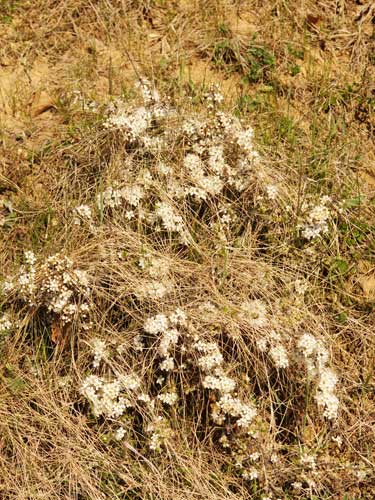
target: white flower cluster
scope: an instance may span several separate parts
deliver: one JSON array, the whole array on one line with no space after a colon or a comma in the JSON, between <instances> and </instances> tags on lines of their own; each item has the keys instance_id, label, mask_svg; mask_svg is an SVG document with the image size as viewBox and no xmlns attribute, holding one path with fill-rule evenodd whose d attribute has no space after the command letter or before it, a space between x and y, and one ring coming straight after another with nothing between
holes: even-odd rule
<instances>
[{"instance_id":1,"label":"white flower cluster","mask_svg":"<svg viewBox=\"0 0 375 500\"><path fill-rule=\"evenodd\" d=\"M158 353L161 358L163 358L159 366L162 371L172 371L174 368L173 351L178 342L180 335L180 333L175 326L182 327L186 326L187 321L186 314L178 307L174 312L167 316L163 314L159 314L153 317L147 319L143 327L146 332L152 335L161 335L158 349Z\"/></svg>"},{"instance_id":2,"label":"white flower cluster","mask_svg":"<svg viewBox=\"0 0 375 500\"><path fill-rule=\"evenodd\" d=\"M277 186L273 184L268 184L265 189L267 195L270 200L276 200L278 193L278 188Z\"/></svg>"},{"instance_id":3,"label":"white flower cluster","mask_svg":"<svg viewBox=\"0 0 375 500\"><path fill-rule=\"evenodd\" d=\"M140 334L138 334L134 336L133 341L133 347L135 351L139 352L143 351L144 347L144 344L142 338Z\"/></svg>"},{"instance_id":4,"label":"white flower cluster","mask_svg":"<svg viewBox=\"0 0 375 500\"><path fill-rule=\"evenodd\" d=\"M162 227L165 230L169 232L177 232L180 236L181 240L185 243L189 241L189 237L182 218L181 216L176 214L174 210L169 203L165 202L157 202L155 207L155 211L154 213L155 217L161 221Z\"/></svg>"},{"instance_id":5,"label":"white flower cluster","mask_svg":"<svg viewBox=\"0 0 375 500\"><path fill-rule=\"evenodd\" d=\"M274 362L276 367L279 368L284 368L288 367L289 363L287 353L285 348L282 344L278 344L270 348L269 353L270 356Z\"/></svg>"},{"instance_id":6,"label":"white flower cluster","mask_svg":"<svg viewBox=\"0 0 375 500\"><path fill-rule=\"evenodd\" d=\"M311 376L315 376L319 374L319 371L325 367L328 361L328 353L322 342L314 337L313 335L308 333L304 333L300 338L298 342L298 347L302 350L303 354L308 371Z\"/></svg>"},{"instance_id":7,"label":"white flower cluster","mask_svg":"<svg viewBox=\"0 0 375 500\"><path fill-rule=\"evenodd\" d=\"M223 102L224 98L220 90L220 88L218 84L215 84L211 85L207 92L203 94L203 97L207 100L208 104L208 108L213 108L218 105L219 105Z\"/></svg>"},{"instance_id":8,"label":"white flower cluster","mask_svg":"<svg viewBox=\"0 0 375 500\"><path fill-rule=\"evenodd\" d=\"M248 480L254 480L258 478L258 471L254 468L253 468L249 470L251 471L244 471L242 474L243 479Z\"/></svg>"},{"instance_id":9,"label":"white flower cluster","mask_svg":"<svg viewBox=\"0 0 375 500\"><path fill-rule=\"evenodd\" d=\"M308 282L302 279L297 279L294 283L294 288L297 295L303 296L306 292L308 290L309 286Z\"/></svg>"},{"instance_id":10,"label":"white flower cluster","mask_svg":"<svg viewBox=\"0 0 375 500\"><path fill-rule=\"evenodd\" d=\"M111 208L116 208L120 206L122 202L122 200L121 191L110 186L105 190L105 191L98 194L97 198L97 202L99 209L101 206Z\"/></svg>"},{"instance_id":11,"label":"white flower cluster","mask_svg":"<svg viewBox=\"0 0 375 500\"><path fill-rule=\"evenodd\" d=\"M121 130L132 144L132 148L143 154L149 151L156 160L151 171L159 173L153 178L148 171L147 179L141 182L139 178L126 188L109 187L99 195L97 202L100 209L121 207L126 202L128 206L124 215L129 221L135 217L134 208L138 207L139 219L155 225L157 230L163 230L172 233L177 233L179 241L185 245L191 244L192 240L181 213L178 209L184 199L189 203L198 203L209 200L218 203L218 195L226 191L243 191L251 182L250 171L255 175L259 170L253 168L259 164L259 156L254 146L254 131L250 128L244 128L240 120L218 111L215 106L222 101L222 96L214 86L206 96L210 106L215 105L214 111L206 118L188 117L173 125L172 129L159 120L175 113L167 104L163 104L158 93L146 79L141 79L138 85L144 100L144 106L127 109L125 104L120 102L112 106L112 112L103 126ZM179 165L171 167L167 165L160 159L163 155L154 153L168 152L173 145L183 140L186 145L186 152L181 169ZM150 285L150 290L145 294L153 298L162 298L167 292L166 288L155 283ZM221 226L227 223L235 216L227 212L220 215ZM135 162L130 165L130 170L134 173L141 167ZM155 192L160 192L161 187L166 196L155 199ZM138 202L147 195L147 202L141 207ZM215 208L212 215L218 214ZM210 216L208 224L213 222Z\"/></svg>"},{"instance_id":12,"label":"white flower cluster","mask_svg":"<svg viewBox=\"0 0 375 500\"><path fill-rule=\"evenodd\" d=\"M208 389L217 390L223 393L230 393L234 391L236 386L236 382L231 378L226 376L219 371L214 375L206 375L203 379L203 387Z\"/></svg>"},{"instance_id":13,"label":"white flower cluster","mask_svg":"<svg viewBox=\"0 0 375 500\"><path fill-rule=\"evenodd\" d=\"M172 289L172 285L169 283L164 283L157 280L153 280L141 285L140 289L138 291L138 295L143 295L143 294L152 299L161 299L167 295ZM137 293L137 290L134 292Z\"/></svg>"},{"instance_id":14,"label":"white flower cluster","mask_svg":"<svg viewBox=\"0 0 375 500\"><path fill-rule=\"evenodd\" d=\"M74 217L73 221L75 225L81 225L82 221L89 222L91 222L92 218L92 214L91 210L89 206L84 204L78 206L74 208Z\"/></svg>"},{"instance_id":15,"label":"white flower cluster","mask_svg":"<svg viewBox=\"0 0 375 500\"><path fill-rule=\"evenodd\" d=\"M115 431L114 436L117 441L120 441L125 437L126 433L126 429L125 431L124 427L121 426Z\"/></svg>"},{"instance_id":16,"label":"white flower cluster","mask_svg":"<svg viewBox=\"0 0 375 500\"><path fill-rule=\"evenodd\" d=\"M254 130L250 127L246 129L237 130L236 137L237 142L240 147L246 152L248 156L257 161L259 158L259 154L254 149L254 145L253 141L254 137Z\"/></svg>"},{"instance_id":17,"label":"white flower cluster","mask_svg":"<svg viewBox=\"0 0 375 500\"><path fill-rule=\"evenodd\" d=\"M92 342L92 349L94 357L93 364L94 369L95 368L99 368L100 362L108 356L108 353L106 347L106 343L102 340L95 338Z\"/></svg>"},{"instance_id":18,"label":"white flower cluster","mask_svg":"<svg viewBox=\"0 0 375 500\"><path fill-rule=\"evenodd\" d=\"M158 300L161 299L170 293L173 289L173 284L169 276L169 264L166 259L159 258L155 258L148 254L144 254L139 260L138 264L142 271L152 279L146 283L141 281L134 292L140 297L147 297Z\"/></svg>"},{"instance_id":19,"label":"white flower cluster","mask_svg":"<svg viewBox=\"0 0 375 500\"><path fill-rule=\"evenodd\" d=\"M161 452L163 446L166 442L172 435L172 431L168 423L167 419L161 416L156 416L153 420L146 428L147 433L151 434L149 446L150 450L157 452Z\"/></svg>"},{"instance_id":20,"label":"white flower cluster","mask_svg":"<svg viewBox=\"0 0 375 500\"><path fill-rule=\"evenodd\" d=\"M219 398L213 410L212 417L215 423L222 425L228 416L237 418L236 423L237 427L246 429L247 430L256 414L254 406L243 403L240 399L232 395L236 387L236 381L225 375L222 367L223 361L223 357L217 344L213 342L206 342L199 340L192 345L201 355L198 360L198 365L204 373L202 384L204 388L213 389L219 391Z\"/></svg>"},{"instance_id":21,"label":"white flower cluster","mask_svg":"<svg viewBox=\"0 0 375 500\"><path fill-rule=\"evenodd\" d=\"M324 416L329 419L333 420L337 417L339 405L339 401L335 393L335 387L337 383L338 379L336 375L331 368L324 368L320 373L318 384L318 389L317 393L316 398L318 405L324 407Z\"/></svg>"},{"instance_id":22,"label":"white flower cluster","mask_svg":"<svg viewBox=\"0 0 375 500\"><path fill-rule=\"evenodd\" d=\"M146 332L152 335L156 335L160 333L162 333L168 329L169 323L167 316L163 314L159 314L155 316L147 319L143 327Z\"/></svg>"},{"instance_id":23,"label":"white flower cluster","mask_svg":"<svg viewBox=\"0 0 375 500\"><path fill-rule=\"evenodd\" d=\"M138 264L141 269L146 272L150 277L155 279L167 276L169 272L170 268L169 262L164 258L159 257L155 257L147 253L139 258Z\"/></svg>"},{"instance_id":24,"label":"white flower cluster","mask_svg":"<svg viewBox=\"0 0 375 500\"><path fill-rule=\"evenodd\" d=\"M125 134L130 141L134 141L142 136L151 125L152 119L152 114L150 110L143 106L130 110L127 109L119 102L117 110L112 113L103 124L104 127L110 129L110 128L119 129Z\"/></svg>"},{"instance_id":25,"label":"white flower cluster","mask_svg":"<svg viewBox=\"0 0 375 500\"><path fill-rule=\"evenodd\" d=\"M0 336L8 334L12 329L13 328L13 324L8 313L4 313L2 317L0 319Z\"/></svg>"},{"instance_id":26,"label":"white flower cluster","mask_svg":"<svg viewBox=\"0 0 375 500\"><path fill-rule=\"evenodd\" d=\"M120 189L116 189L110 186L104 191L97 195L97 204L100 209L102 207L107 208L117 208L123 205L124 203L128 205L129 208L134 208L138 206L141 199L145 196L145 192L143 186L137 183L131 186L126 186ZM132 210L128 210L128 212L132 212Z\"/></svg>"},{"instance_id":27,"label":"white flower cluster","mask_svg":"<svg viewBox=\"0 0 375 500\"><path fill-rule=\"evenodd\" d=\"M245 322L251 326L255 328L260 328L265 326L268 322L266 305L260 300L250 300L242 303L240 309L241 309L239 317Z\"/></svg>"},{"instance_id":28,"label":"white flower cluster","mask_svg":"<svg viewBox=\"0 0 375 500\"><path fill-rule=\"evenodd\" d=\"M88 298L90 290L87 274L79 269L74 268L73 263L69 258L59 254L48 257L44 263L37 265L37 259L32 251L26 251L25 256L25 265L21 267L19 277L8 279L6 287L6 293L15 292L19 293L21 298L31 305L46 306L49 312L56 314L64 325L76 318L81 320L85 329L89 327L88 315L90 310L88 302L82 299Z\"/></svg>"},{"instance_id":29,"label":"white flower cluster","mask_svg":"<svg viewBox=\"0 0 375 500\"><path fill-rule=\"evenodd\" d=\"M187 188L185 192L199 199L206 200L209 195L213 196L219 194L225 185L218 174L223 172L225 164L222 147L216 146L218 147L211 147L209 151L210 152L208 164L215 173L214 175L207 174L205 170L205 166L199 155L192 153L187 154L184 159L184 166L191 178L194 184L194 187Z\"/></svg>"},{"instance_id":30,"label":"white flower cluster","mask_svg":"<svg viewBox=\"0 0 375 500\"><path fill-rule=\"evenodd\" d=\"M82 394L93 404L93 412L96 417L102 415L112 418L116 418L122 415L128 407L132 407L130 401L121 396L122 386L119 380L108 382L102 378L95 375L89 375L84 381L81 388Z\"/></svg>"},{"instance_id":31,"label":"white flower cluster","mask_svg":"<svg viewBox=\"0 0 375 500\"><path fill-rule=\"evenodd\" d=\"M89 281L87 273L74 267L72 260L65 256L57 254L47 258L46 262L40 266L40 272L41 280L39 288L40 300L42 304L46 306L49 311L57 315L63 324L69 323L76 319L80 319L82 323L83 328L88 329L90 325L89 318L90 305L87 301L90 295L90 290Z\"/></svg>"},{"instance_id":32,"label":"white flower cluster","mask_svg":"<svg viewBox=\"0 0 375 500\"><path fill-rule=\"evenodd\" d=\"M330 211L327 205L331 200L328 196L323 196L320 201L320 204L312 208L308 215L307 220L303 228L302 232L302 236L307 239L310 240L315 238L321 234L324 234L328 232L328 221L330 217Z\"/></svg>"},{"instance_id":33,"label":"white flower cluster","mask_svg":"<svg viewBox=\"0 0 375 500\"><path fill-rule=\"evenodd\" d=\"M324 411L323 415L327 418L332 420L338 417L339 400L335 394L335 387L337 383L337 375L327 366L328 358L328 353L323 344L312 335L308 333L304 333L299 340L298 345L302 352L305 359L306 365L309 373L317 379L317 391L316 398L318 405L323 407Z\"/></svg>"},{"instance_id":34,"label":"white flower cluster","mask_svg":"<svg viewBox=\"0 0 375 500\"><path fill-rule=\"evenodd\" d=\"M222 365L223 361L223 357L217 344L213 342L198 341L194 345L195 349L199 352L204 354L198 359L198 365L203 371L207 372L214 368Z\"/></svg>"},{"instance_id":35,"label":"white flower cluster","mask_svg":"<svg viewBox=\"0 0 375 500\"><path fill-rule=\"evenodd\" d=\"M133 403L129 398L136 399L134 392L139 388L140 384L139 378L132 373L127 375L123 375L112 381L107 381L103 378L95 375L89 375L84 381L81 387L81 393L93 404L93 412L96 417L102 415L111 418L117 418L124 414L127 408L131 408ZM125 397L121 394L125 390L129 397Z\"/></svg>"},{"instance_id":36,"label":"white flower cluster","mask_svg":"<svg viewBox=\"0 0 375 500\"><path fill-rule=\"evenodd\" d=\"M119 375L118 378L124 388L131 391L134 391L140 388L141 383L139 377L135 374L133 373L129 373L125 375Z\"/></svg>"},{"instance_id":37,"label":"white flower cluster","mask_svg":"<svg viewBox=\"0 0 375 500\"><path fill-rule=\"evenodd\" d=\"M251 404L245 404L238 398L226 393L221 396L217 403L217 407L214 411L213 416L214 421L219 424L223 424L224 421L227 415L237 418L236 423L238 427L247 430L250 426L257 413L255 407Z\"/></svg>"},{"instance_id":38,"label":"white flower cluster","mask_svg":"<svg viewBox=\"0 0 375 500\"><path fill-rule=\"evenodd\" d=\"M170 406L174 405L177 401L178 400L178 396L176 392L168 392L160 394L156 397L163 403Z\"/></svg>"},{"instance_id":39,"label":"white flower cluster","mask_svg":"<svg viewBox=\"0 0 375 500\"><path fill-rule=\"evenodd\" d=\"M25 251L24 256L26 264L22 266L19 275L17 284L16 284L10 280L8 282L8 290L16 289L19 291L21 296L25 300L31 305L35 305L36 279L36 259L35 254L31 251Z\"/></svg>"},{"instance_id":40,"label":"white flower cluster","mask_svg":"<svg viewBox=\"0 0 375 500\"><path fill-rule=\"evenodd\" d=\"M256 340L257 348L262 352L268 352L269 355L278 369L285 368L289 367L289 361L287 352L285 348L282 343L282 338L280 334L273 330L266 335L264 335Z\"/></svg>"},{"instance_id":41,"label":"white flower cluster","mask_svg":"<svg viewBox=\"0 0 375 500\"><path fill-rule=\"evenodd\" d=\"M155 258L148 254L144 254L139 260L138 265L144 272L147 275L152 279L145 283L141 283L137 290L134 292L141 296L145 296L154 299L161 299L170 293L173 289L173 283L169 276L169 264L167 260L162 258Z\"/></svg>"},{"instance_id":42,"label":"white flower cluster","mask_svg":"<svg viewBox=\"0 0 375 500\"><path fill-rule=\"evenodd\" d=\"M217 112L215 116L216 122L213 124L189 119L183 124L182 129L191 141L191 151L188 151L184 159L184 167L193 185L185 189L185 195L190 195L199 200L205 200L210 196L219 195L227 186L241 192L249 183L249 172L259 159L259 155L254 148L253 139L253 132L251 128L243 129L241 123L221 112ZM237 161L233 161L233 146L237 148ZM228 156L224 144L233 145Z\"/></svg>"},{"instance_id":43,"label":"white flower cluster","mask_svg":"<svg viewBox=\"0 0 375 500\"><path fill-rule=\"evenodd\" d=\"M136 108L128 107L123 101L118 100L108 107L109 116L103 124L106 129L116 129L121 131L130 143L138 141L142 144L148 146L155 146L160 141L160 137L153 137L148 134L152 131L153 121L160 119L173 114L173 111L167 103L162 102L158 93L151 85L147 79L142 79L138 86L144 100L144 106L134 107Z\"/></svg>"},{"instance_id":44,"label":"white flower cluster","mask_svg":"<svg viewBox=\"0 0 375 500\"><path fill-rule=\"evenodd\" d=\"M146 78L141 78L141 80L136 84L139 89L146 104L153 104L159 102L160 100L160 96L158 92L151 84Z\"/></svg>"}]
</instances>

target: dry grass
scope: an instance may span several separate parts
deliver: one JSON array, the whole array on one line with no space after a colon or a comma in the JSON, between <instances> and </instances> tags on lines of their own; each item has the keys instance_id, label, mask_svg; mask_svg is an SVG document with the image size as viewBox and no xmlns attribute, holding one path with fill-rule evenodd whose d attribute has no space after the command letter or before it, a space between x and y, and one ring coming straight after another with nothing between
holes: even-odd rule
<instances>
[{"instance_id":1,"label":"dry grass","mask_svg":"<svg viewBox=\"0 0 375 500\"><path fill-rule=\"evenodd\" d=\"M374 404L375 203L374 95L375 51L374 10L371 2L337 1L157 1L104 0L26 1L0 0L0 227L1 287L10 275L19 274L26 250L36 254L36 302L30 306L18 289L0 296L1 313L10 315L15 327L0 333L0 497L5 500L200 499L374 499ZM172 179L185 187L193 182L182 161L192 147L179 129L184 119L192 116L214 122L213 112L207 109L205 94L211 83L220 83L225 100L220 108L253 127L261 162L249 171L246 188L240 194L230 187L200 203L173 195ZM150 136L165 132L167 147L156 153L139 144L131 145L122 131L105 129L109 103L122 101L129 110L143 104L136 86L140 77L147 77L178 113L152 125ZM257 407L248 437L230 416L221 424L212 420L212 413L223 394L202 388L201 354L194 346L195 338L216 343L223 356L226 375L236 381L238 398ZM74 303L90 303L90 329L80 317L64 323L59 315L47 310L50 297L42 291L47 276L42 267L48 255L66 255L89 276L89 293L74 287ZM87 376L94 373L108 379L131 371L141 379L140 391L155 400L154 407L138 400L120 417L97 416L81 388ZM304 332L310 332L328 348L329 364L337 376L338 419L325 419L315 400L316 383L308 377L298 342ZM157 314L170 314L179 306L189 318L174 349L175 367L160 386L160 333L147 333L144 322ZM95 202L107 187L132 186L147 170L153 178L138 214L129 222L125 202L112 209ZM158 201L168 201L190 232L190 244L182 244L175 232L161 230L154 217ZM329 195L329 232L309 241L301 235L310 209ZM243 302L257 299L265 305L267 322L258 327L241 314ZM261 338L284 345L290 364L280 369L270 353L259 348ZM111 355L97 368L93 367L92 339L103 339ZM162 414L160 451L151 450L149 424ZM93 212L92 223L74 224L75 207L88 204ZM166 390L178 393L178 404L169 407L156 398ZM168 292L153 297L148 286L156 281L167 284ZM239 151L225 140L226 156L233 162ZM173 169L167 176L161 176L158 165L161 160ZM144 351L134 351L134 338L140 335L145 345ZM269 185L278 185L276 201L266 195ZM232 218L228 225L220 223L224 206ZM114 435L120 424L128 431L118 442ZM296 279L306 284L306 293L296 293ZM246 480L246 472L257 470L258 480ZM314 467L304 461L305 456L316 457ZM260 459L252 464L249 455L258 451Z\"/></svg>"}]
</instances>

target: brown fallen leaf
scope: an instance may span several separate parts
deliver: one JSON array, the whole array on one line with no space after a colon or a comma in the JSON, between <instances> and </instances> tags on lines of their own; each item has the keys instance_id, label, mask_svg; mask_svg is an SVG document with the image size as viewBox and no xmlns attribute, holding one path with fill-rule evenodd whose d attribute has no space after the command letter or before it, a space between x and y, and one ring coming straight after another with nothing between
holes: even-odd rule
<instances>
[{"instance_id":1,"label":"brown fallen leaf","mask_svg":"<svg viewBox=\"0 0 375 500\"><path fill-rule=\"evenodd\" d=\"M6 56L2 56L0 59L0 65L3 66L11 66L12 62L10 58Z\"/></svg>"},{"instance_id":2,"label":"brown fallen leaf","mask_svg":"<svg viewBox=\"0 0 375 500\"><path fill-rule=\"evenodd\" d=\"M62 337L62 329L58 322L53 322L51 326L51 338L52 342L56 344L59 343Z\"/></svg>"},{"instance_id":3,"label":"brown fallen leaf","mask_svg":"<svg viewBox=\"0 0 375 500\"><path fill-rule=\"evenodd\" d=\"M306 17L306 24L309 26L315 26L319 24L322 19L322 17L318 15L311 14L307 14Z\"/></svg>"},{"instance_id":4,"label":"brown fallen leaf","mask_svg":"<svg viewBox=\"0 0 375 500\"><path fill-rule=\"evenodd\" d=\"M368 299L375 299L375 274L371 272L371 274L366 275L359 278L358 281L363 291L363 295Z\"/></svg>"},{"instance_id":5,"label":"brown fallen leaf","mask_svg":"<svg viewBox=\"0 0 375 500\"><path fill-rule=\"evenodd\" d=\"M31 117L36 117L45 112L53 108L56 108L54 101L48 93L44 91L40 91L35 93L33 98L31 102L31 106L30 113Z\"/></svg>"}]
</instances>

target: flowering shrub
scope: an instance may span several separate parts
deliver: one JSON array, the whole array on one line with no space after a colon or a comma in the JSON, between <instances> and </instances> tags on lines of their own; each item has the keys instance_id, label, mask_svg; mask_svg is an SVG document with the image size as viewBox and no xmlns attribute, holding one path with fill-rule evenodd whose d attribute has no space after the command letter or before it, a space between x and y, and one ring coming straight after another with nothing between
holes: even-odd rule
<instances>
[{"instance_id":1,"label":"flowering shrub","mask_svg":"<svg viewBox=\"0 0 375 500\"><path fill-rule=\"evenodd\" d=\"M216 86L202 96L205 106L201 112L182 112L166 98L162 98L146 79L138 85L144 103L138 106L119 100L107 106L96 126L115 146L99 181L90 186L84 204L81 199L69 206L68 238L73 236L87 245L75 255L66 250L46 257L28 250L18 271L2 284L4 303L14 304L17 311L33 311L52 329L54 325L75 330L77 349L84 359L74 371L74 389L80 412L86 414L94 432L105 433L105 443L121 451L124 445L156 464L165 453L172 457L181 441L199 443L218 455L222 470L229 470L249 494L257 490L264 498L274 498L287 490L320 492L318 485L308 475L313 471L318 479L319 453L310 453L307 446L294 443L290 435L299 433L308 418L325 433L339 421L342 404L340 393L341 374L335 370L328 337L313 306L308 302L311 286L308 273L286 269L264 256L270 232L283 231L283 218L265 228L264 221L268 214L290 210L287 190L267 167L267 159L257 151L254 129L222 109L224 99ZM326 196L308 196L301 203L293 229L285 229L284 237L310 250L328 237L333 218L334 202ZM0 318L0 336L9 336L17 326L6 311ZM88 273L75 264L84 256ZM284 473L277 474L275 463Z\"/></svg>"}]
</instances>

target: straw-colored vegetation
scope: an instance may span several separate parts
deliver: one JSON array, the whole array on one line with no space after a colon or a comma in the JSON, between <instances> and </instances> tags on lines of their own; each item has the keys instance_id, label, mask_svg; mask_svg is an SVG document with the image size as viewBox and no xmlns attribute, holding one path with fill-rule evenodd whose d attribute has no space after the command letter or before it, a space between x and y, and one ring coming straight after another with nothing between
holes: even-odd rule
<instances>
[{"instance_id":1,"label":"straw-colored vegetation","mask_svg":"<svg viewBox=\"0 0 375 500\"><path fill-rule=\"evenodd\" d=\"M356 499L375 498L374 306L375 302L375 151L374 144L375 10L372 2L272 0L265 1L73 0L0 0L0 484L0 498L5 500Z\"/></svg>"}]
</instances>

